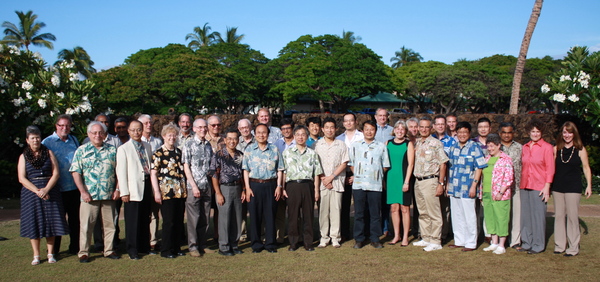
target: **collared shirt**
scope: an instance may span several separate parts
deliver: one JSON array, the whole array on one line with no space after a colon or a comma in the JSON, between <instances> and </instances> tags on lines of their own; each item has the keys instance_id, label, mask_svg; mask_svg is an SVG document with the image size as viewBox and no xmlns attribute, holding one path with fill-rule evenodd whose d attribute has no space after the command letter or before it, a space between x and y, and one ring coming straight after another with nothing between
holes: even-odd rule
<instances>
[{"instance_id":1,"label":"collared shirt","mask_svg":"<svg viewBox=\"0 0 600 282\"><path fill-rule=\"evenodd\" d=\"M276 141L275 141L274 145L278 148L279 152L283 153L285 150L291 147L295 146L296 142L295 139L291 139L293 140L288 144L282 136L281 138Z\"/></svg>"},{"instance_id":2,"label":"collared shirt","mask_svg":"<svg viewBox=\"0 0 600 282\"><path fill-rule=\"evenodd\" d=\"M42 142L42 144L49 148L54 154L57 160L59 168L59 174L60 176L57 182L57 187L59 187L61 192L73 191L77 189L72 176L69 170L76 150L79 146L79 142L74 136L69 134L66 141L62 141L55 131L53 134L45 138Z\"/></svg>"},{"instance_id":3,"label":"collared shirt","mask_svg":"<svg viewBox=\"0 0 600 282\"><path fill-rule=\"evenodd\" d=\"M364 140L364 136L363 133L357 130L355 130L352 139L349 139L345 131L344 133L343 133L336 137L336 139L343 141L349 150L354 142L360 141Z\"/></svg>"},{"instance_id":4,"label":"collared shirt","mask_svg":"<svg viewBox=\"0 0 600 282\"><path fill-rule=\"evenodd\" d=\"M448 195L460 198L469 198L469 191L472 185L476 170L487 167L487 162L480 147L475 142L468 140L465 145L461 148L460 143L456 143L450 148L449 161L450 164L449 171Z\"/></svg>"},{"instance_id":5,"label":"collared shirt","mask_svg":"<svg viewBox=\"0 0 600 282\"><path fill-rule=\"evenodd\" d=\"M319 137L315 139L310 136L309 136L306 143L307 147L314 149L314 146L313 146L316 142L317 141L323 138L321 137Z\"/></svg>"},{"instance_id":6,"label":"collared shirt","mask_svg":"<svg viewBox=\"0 0 600 282\"><path fill-rule=\"evenodd\" d=\"M332 175L338 166L343 163L347 163L349 161L348 150L344 142L336 139L330 144L323 138L316 141L314 150L318 154L325 177L326 176ZM332 190L338 192L344 192L344 183L346 174L344 169L340 174L333 179L332 183L333 187ZM325 186L321 183L320 190L326 190Z\"/></svg>"},{"instance_id":7,"label":"collared shirt","mask_svg":"<svg viewBox=\"0 0 600 282\"><path fill-rule=\"evenodd\" d=\"M395 137L392 135L393 129L393 127L387 124L386 123L383 127L378 124L377 125L377 129L375 137L375 140L384 144Z\"/></svg>"},{"instance_id":8,"label":"collared shirt","mask_svg":"<svg viewBox=\"0 0 600 282\"><path fill-rule=\"evenodd\" d=\"M484 154L484 156L488 156L489 154L487 147L487 145L480 141L480 136L478 136L472 139L471 140L478 144L482 150Z\"/></svg>"},{"instance_id":9,"label":"collared shirt","mask_svg":"<svg viewBox=\"0 0 600 282\"><path fill-rule=\"evenodd\" d=\"M250 141L246 141L243 136L240 136L239 138L239 142L236 148L238 150L242 152L246 151L245 150L250 144L255 143L255 139L253 135L251 135L251 137Z\"/></svg>"},{"instance_id":10,"label":"collared shirt","mask_svg":"<svg viewBox=\"0 0 600 282\"><path fill-rule=\"evenodd\" d=\"M269 132L270 132L268 137L267 142L273 144L282 137L282 135L281 131L278 127L270 126L269 127ZM254 130L251 131L252 135L256 134L255 133Z\"/></svg>"},{"instance_id":11,"label":"collared shirt","mask_svg":"<svg viewBox=\"0 0 600 282\"><path fill-rule=\"evenodd\" d=\"M448 161L448 157L444 150L443 144L437 139L429 135L424 141L421 137L417 138L415 145L415 160L414 175L417 177L422 177L439 174L440 165Z\"/></svg>"},{"instance_id":12,"label":"collared shirt","mask_svg":"<svg viewBox=\"0 0 600 282\"><path fill-rule=\"evenodd\" d=\"M286 177L285 181L310 179L312 180L322 174L324 174L317 154L312 148L305 147L303 152L296 146L282 152L285 169Z\"/></svg>"},{"instance_id":13,"label":"collared shirt","mask_svg":"<svg viewBox=\"0 0 600 282\"><path fill-rule=\"evenodd\" d=\"M206 141L207 139L210 143L212 147L213 151L213 153L215 153L221 150L226 148L226 146L224 138L220 136L213 137L211 134L207 134L206 137Z\"/></svg>"},{"instance_id":14,"label":"collared shirt","mask_svg":"<svg viewBox=\"0 0 600 282\"><path fill-rule=\"evenodd\" d=\"M242 169L248 171L250 178L261 179L272 179L277 177L277 172L286 169L282 159L281 154L275 145L268 142L264 150L261 150L258 143L253 143L247 147L244 153L242 165Z\"/></svg>"},{"instance_id":15,"label":"collared shirt","mask_svg":"<svg viewBox=\"0 0 600 282\"><path fill-rule=\"evenodd\" d=\"M228 183L240 180L242 180L243 176L242 165L243 157L243 153L236 149L232 158L226 147L216 152L213 156L211 160L210 169L210 175L214 178L218 178L219 183Z\"/></svg>"},{"instance_id":16,"label":"collared shirt","mask_svg":"<svg viewBox=\"0 0 600 282\"><path fill-rule=\"evenodd\" d=\"M163 142L160 138L155 137L151 135L150 138L147 138L143 136L141 138L142 141L145 142L149 143L151 145L152 153L153 153L157 150L162 146Z\"/></svg>"},{"instance_id":17,"label":"collared shirt","mask_svg":"<svg viewBox=\"0 0 600 282\"><path fill-rule=\"evenodd\" d=\"M107 134L107 136L104 140L104 143L115 146L117 148L123 144L117 136L111 134ZM89 137L86 137L82 143L82 144L86 144L89 143Z\"/></svg>"},{"instance_id":18,"label":"collared shirt","mask_svg":"<svg viewBox=\"0 0 600 282\"><path fill-rule=\"evenodd\" d=\"M351 189L355 190L376 191L381 192L383 183L383 169L391 167L387 148L383 143L374 140L370 143L367 143L364 139L353 143L349 153L349 161L348 166L353 167L354 175L354 181Z\"/></svg>"},{"instance_id":19,"label":"collared shirt","mask_svg":"<svg viewBox=\"0 0 600 282\"><path fill-rule=\"evenodd\" d=\"M175 147L180 148L178 149L183 150L184 145L195 136L194 132L189 132L191 133L186 136L185 136L180 132L177 138L175 145Z\"/></svg>"},{"instance_id":20,"label":"collared shirt","mask_svg":"<svg viewBox=\"0 0 600 282\"><path fill-rule=\"evenodd\" d=\"M151 158L147 155L146 150L143 143L147 143L143 141L139 142L132 139L129 139L131 140L127 142L132 142L137 153L141 164L143 168L145 175L150 175L150 164L151 160L148 158Z\"/></svg>"},{"instance_id":21,"label":"collared shirt","mask_svg":"<svg viewBox=\"0 0 600 282\"><path fill-rule=\"evenodd\" d=\"M182 157L182 153L180 149L175 147L174 150L169 150L164 146L162 146L156 150L152 156L152 165L151 169L157 171L157 175L158 183L162 198L162 200L167 200L177 198L186 198L187 194L186 183L183 165L181 161Z\"/></svg>"},{"instance_id":22,"label":"collared shirt","mask_svg":"<svg viewBox=\"0 0 600 282\"><path fill-rule=\"evenodd\" d=\"M541 139L535 143L531 141L523 145L522 154L522 174L520 186L521 189L525 188L540 191L544 188L545 183L552 183L555 171L555 164L553 146ZM533 143L533 147L529 145Z\"/></svg>"},{"instance_id":23,"label":"collared shirt","mask_svg":"<svg viewBox=\"0 0 600 282\"><path fill-rule=\"evenodd\" d=\"M444 147L444 150L449 157L450 153L450 149L454 144L458 143L456 138L454 138L444 133L444 136L440 139L437 135L436 133L435 133L431 135L435 138L436 138L441 141Z\"/></svg>"},{"instance_id":24,"label":"collared shirt","mask_svg":"<svg viewBox=\"0 0 600 282\"><path fill-rule=\"evenodd\" d=\"M509 146L501 145L501 150L507 154L512 160L513 167L514 171L514 178L513 185L514 189L520 189L521 172L522 168L521 158L523 145L513 140Z\"/></svg>"},{"instance_id":25,"label":"collared shirt","mask_svg":"<svg viewBox=\"0 0 600 282\"><path fill-rule=\"evenodd\" d=\"M76 151L71 165L69 171L78 173L82 176L84 184L92 199L93 200L111 200L116 184L116 176L115 172L116 164L116 147L109 144L103 143L101 148L97 148L90 142L79 147Z\"/></svg>"},{"instance_id":26,"label":"collared shirt","mask_svg":"<svg viewBox=\"0 0 600 282\"><path fill-rule=\"evenodd\" d=\"M206 140L200 140L196 135L194 138L186 143L182 152L182 163L185 164L187 163L190 167L191 172L193 176L193 179L187 179L187 187L190 191L193 187L190 183L194 181L201 193L205 195L211 195L211 190L209 185L208 176L210 166L210 162L213 152L210 143Z\"/></svg>"}]
</instances>

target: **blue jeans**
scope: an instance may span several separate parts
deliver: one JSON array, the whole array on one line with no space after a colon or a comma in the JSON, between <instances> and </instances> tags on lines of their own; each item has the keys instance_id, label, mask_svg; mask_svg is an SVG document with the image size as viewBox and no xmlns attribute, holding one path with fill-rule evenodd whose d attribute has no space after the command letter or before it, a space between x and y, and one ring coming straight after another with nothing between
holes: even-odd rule
<instances>
[{"instance_id":1,"label":"blue jeans","mask_svg":"<svg viewBox=\"0 0 600 282\"><path fill-rule=\"evenodd\" d=\"M366 239L365 234L365 227L367 221L369 223L370 242L379 242L379 238L382 234L381 214L382 196L382 192L358 190L353 190L355 214L354 221L354 239L358 242L362 242ZM365 218L365 213L368 209L369 214L369 218Z\"/></svg>"}]
</instances>

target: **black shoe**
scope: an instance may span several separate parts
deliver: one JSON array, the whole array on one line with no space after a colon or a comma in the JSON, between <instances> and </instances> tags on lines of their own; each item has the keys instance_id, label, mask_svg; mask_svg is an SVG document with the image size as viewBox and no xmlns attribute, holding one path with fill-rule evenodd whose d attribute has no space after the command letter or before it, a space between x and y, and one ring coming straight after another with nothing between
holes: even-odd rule
<instances>
[{"instance_id":1,"label":"black shoe","mask_svg":"<svg viewBox=\"0 0 600 282\"><path fill-rule=\"evenodd\" d=\"M253 249L252 253L261 253L263 250L263 248L258 248L260 249Z\"/></svg>"},{"instance_id":2,"label":"black shoe","mask_svg":"<svg viewBox=\"0 0 600 282\"><path fill-rule=\"evenodd\" d=\"M312 251L316 250L312 247L311 246L307 247L304 247L306 251Z\"/></svg>"},{"instance_id":3,"label":"black shoe","mask_svg":"<svg viewBox=\"0 0 600 282\"><path fill-rule=\"evenodd\" d=\"M140 259L138 255L137 254L135 255L129 254L129 258L132 260L138 260Z\"/></svg>"},{"instance_id":4,"label":"black shoe","mask_svg":"<svg viewBox=\"0 0 600 282\"><path fill-rule=\"evenodd\" d=\"M576 254L566 254L566 253L562 256L567 257L572 257L578 255Z\"/></svg>"},{"instance_id":5,"label":"black shoe","mask_svg":"<svg viewBox=\"0 0 600 282\"><path fill-rule=\"evenodd\" d=\"M175 256L177 255L169 254L161 254L161 257L166 258L172 259L177 257Z\"/></svg>"},{"instance_id":6,"label":"black shoe","mask_svg":"<svg viewBox=\"0 0 600 282\"><path fill-rule=\"evenodd\" d=\"M561 254L564 252L554 251L553 254Z\"/></svg>"},{"instance_id":7,"label":"black shoe","mask_svg":"<svg viewBox=\"0 0 600 282\"><path fill-rule=\"evenodd\" d=\"M295 246L294 246L290 246L288 249L288 251L295 251L299 248Z\"/></svg>"},{"instance_id":8,"label":"black shoe","mask_svg":"<svg viewBox=\"0 0 600 282\"><path fill-rule=\"evenodd\" d=\"M532 251L534 250L530 250L526 253L529 254L539 254L542 252Z\"/></svg>"},{"instance_id":9,"label":"black shoe","mask_svg":"<svg viewBox=\"0 0 600 282\"><path fill-rule=\"evenodd\" d=\"M177 256L185 256L185 253L184 253L180 251L178 253L177 251Z\"/></svg>"},{"instance_id":10,"label":"black shoe","mask_svg":"<svg viewBox=\"0 0 600 282\"><path fill-rule=\"evenodd\" d=\"M363 243L358 241L357 241L354 246L353 248L356 249L361 249L363 247Z\"/></svg>"},{"instance_id":11,"label":"black shoe","mask_svg":"<svg viewBox=\"0 0 600 282\"><path fill-rule=\"evenodd\" d=\"M225 252L221 250L218 250L218 254L225 256L234 256L234 253L230 252L229 251Z\"/></svg>"},{"instance_id":12,"label":"black shoe","mask_svg":"<svg viewBox=\"0 0 600 282\"><path fill-rule=\"evenodd\" d=\"M379 249L383 248L383 245L379 242L371 242L371 246L374 248Z\"/></svg>"},{"instance_id":13,"label":"black shoe","mask_svg":"<svg viewBox=\"0 0 600 282\"><path fill-rule=\"evenodd\" d=\"M158 253L157 252L153 250L149 250L148 253L150 255L157 255Z\"/></svg>"},{"instance_id":14,"label":"black shoe","mask_svg":"<svg viewBox=\"0 0 600 282\"><path fill-rule=\"evenodd\" d=\"M233 253L237 255L245 253L239 249L233 249Z\"/></svg>"},{"instance_id":15,"label":"black shoe","mask_svg":"<svg viewBox=\"0 0 600 282\"><path fill-rule=\"evenodd\" d=\"M79 260L80 263L89 263L89 259L87 255L84 255L80 257Z\"/></svg>"},{"instance_id":16,"label":"black shoe","mask_svg":"<svg viewBox=\"0 0 600 282\"><path fill-rule=\"evenodd\" d=\"M277 253L278 252L277 249L273 248L270 248L266 250L270 253Z\"/></svg>"},{"instance_id":17,"label":"black shoe","mask_svg":"<svg viewBox=\"0 0 600 282\"><path fill-rule=\"evenodd\" d=\"M106 258L113 259L120 259L121 257L117 255L117 254L113 252L114 253L109 254L111 255L106 256Z\"/></svg>"}]
</instances>

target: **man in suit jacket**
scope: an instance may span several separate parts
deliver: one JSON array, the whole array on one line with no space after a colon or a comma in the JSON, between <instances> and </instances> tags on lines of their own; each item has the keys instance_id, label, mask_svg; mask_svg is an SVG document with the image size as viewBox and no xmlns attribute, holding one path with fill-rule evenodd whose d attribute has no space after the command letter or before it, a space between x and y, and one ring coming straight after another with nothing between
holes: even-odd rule
<instances>
[{"instance_id":1,"label":"man in suit jacket","mask_svg":"<svg viewBox=\"0 0 600 282\"><path fill-rule=\"evenodd\" d=\"M131 259L135 260L139 259L138 253L150 253L149 232L150 203L153 199L150 178L151 146L147 143L141 140L143 130L143 126L141 122L134 120L129 124L128 131L131 139L117 149L117 160L116 171L120 192L121 198L124 203L124 212L126 227L126 249Z\"/></svg>"}]
</instances>

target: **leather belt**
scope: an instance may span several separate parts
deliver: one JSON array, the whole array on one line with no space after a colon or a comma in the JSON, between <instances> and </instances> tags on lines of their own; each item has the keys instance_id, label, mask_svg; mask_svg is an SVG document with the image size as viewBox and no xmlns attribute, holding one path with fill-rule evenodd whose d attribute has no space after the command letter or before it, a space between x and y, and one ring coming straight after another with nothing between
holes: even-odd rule
<instances>
[{"instance_id":1,"label":"leather belt","mask_svg":"<svg viewBox=\"0 0 600 282\"><path fill-rule=\"evenodd\" d=\"M297 180L292 180L286 182L288 183L309 183L313 182L312 180L308 179L301 179Z\"/></svg>"},{"instance_id":2,"label":"leather belt","mask_svg":"<svg viewBox=\"0 0 600 282\"><path fill-rule=\"evenodd\" d=\"M420 181L429 179L433 178L437 178L439 176L437 175L428 175L430 176L419 177L415 176L416 179Z\"/></svg>"},{"instance_id":3,"label":"leather belt","mask_svg":"<svg viewBox=\"0 0 600 282\"><path fill-rule=\"evenodd\" d=\"M220 185L225 186L233 186L237 185L241 183L241 180L237 180L235 181L224 183L220 183Z\"/></svg>"},{"instance_id":4,"label":"leather belt","mask_svg":"<svg viewBox=\"0 0 600 282\"><path fill-rule=\"evenodd\" d=\"M250 182L261 183L267 183L274 182L278 179L277 178L265 179L261 179L249 178Z\"/></svg>"}]
</instances>

